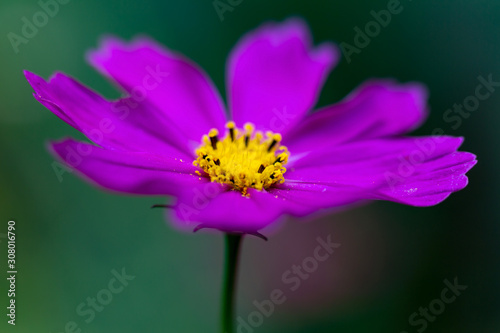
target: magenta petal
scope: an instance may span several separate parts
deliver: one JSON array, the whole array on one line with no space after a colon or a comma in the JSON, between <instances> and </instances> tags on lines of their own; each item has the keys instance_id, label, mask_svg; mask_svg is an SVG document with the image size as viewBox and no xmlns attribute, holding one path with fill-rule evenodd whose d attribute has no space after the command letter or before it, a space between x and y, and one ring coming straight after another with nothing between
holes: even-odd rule
<instances>
[{"instance_id":1,"label":"magenta petal","mask_svg":"<svg viewBox=\"0 0 500 333\"><path fill-rule=\"evenodd\" d=\"M123 152L107 150L87 143L76 141L71 138L52 144L51 148L54 154L68 166L76 170L88 180L106 189L121 192L137 194L160 195L177 195L181 186L193 186L200 183L199 178L194 173L196 169L190 162L177 158L168 157L142 152Z\"/></svg>"},{"instance_id":2,"label":"magenta petal","mask_svg":"<svg viewBox=\"0 0 500 333\"><path fill-rule=\"evenodd\" d=\"M91 90L74 80L60 73L56 73L48 82L33 73L25 72L26 77L35 91L34 97L63 120L84 134L93 142L108 149L126 151L142 151L177 157L192 158L194 153L187 143L187 139L173 126L159 117L158 110L144 103L140 105L129 103L127 99L120 100L116 102L109 102Z\"/></svg>"},{"instance_id":3,"label":"magenta petal","mask_svg":"<svg viewBox=\"0 0 500 333\"><path fill-rule=\"evenodd\" d=\"M427 114L426 108L427 94L425 87L416 83L398 84L389 80L367 81L341 102L324 108L308 116L301 124L294 128L284 140L284 144L288 146L292 154L323 147L337 145L346 142L402 135L418 127L423 121Z\"/></svg>"},{"instance_id":4,"label":"magenta petal","mask_svg":"<svg viewBox=\"0 0 500 333\"><path fill-rule=\"evenodd\" d=\"M283 133L300 121L305 114L314 106L323 83L330 70L339 59L339 51L331 44L323 44L315 48L311 47L311 39L307 26L301 21L297 19L291 19L281 23L269 23L264 25L242 38L229 57L227 72L228 80L228 97L233 119L239 126L247 121L253 123L260 129Z\"/></svg>"},{"instance_id":5,"label":"magenta petal","mask_svg":"<svg viewBox=\"0 0 500 333\"><path fill-rule=\"evenodd\" d=\"M277 197L265 191L258 191L254 189L248 189L249 197L243 195L238 191L232 190L226 186L216 183L208 183L201 186L191 188L184 192L179 196L175 211L171 216L176 226L182 229L191 230L200 225L207 228L212 228L230 232L255 232L276 221L281 215L287 211L289 205L295 205L293 203Z\"/></svg>"},{"instance_id":6,"label":"magenta petal","mask_svg":"<svg viewBox=\"0 0 500 333\"><path fill-rule=\"evenodd\" d=\"M89 53L88 58L89 62L104 74L110 77L123 87L133 98L141 100L145 99L162 111L165 118L172 122L192 141L199 143L203 134L207 133L212 127L223 131L226 120L222 101L214 86L205 73L189 60L162 47L152 40L144 38L139 38L127 43L115 38L109 37L104 39L98 49Z\"/></svg>"},{"instance_id":7,"label":"magenta petal","mask_svg":"<svg viewBox=\"0 0 500 333\"><path fill-rule=\"evenodd\" d=\"M462 189L466 185L467 179L465 173L476 163L475 156L469 153L456 151L463 141L461 138L445 137L421 137L419 138L402 138L382 139L354 142L309 153L292 162L285 176L285 183L264 191L249 189L249 197L244 196L227 185L209 183L183 190L179 195L175 211L172 216L177 225L183 229L192 229L199 225L224 231L245 232L255 232L267 226L283 215L304 216L321 210L335 208L365 200L384 199L417 206L433 205L442 201L452 192Z\"/></svg>"},{"instance_id":8,"label":"magenta petal","mask_svg":"<svg viewBox=\"0 0 500 333\"><path fill-rule=\"evenodd\" d=\"M260 191L253 189L248 190L249 196L245 196L225 185L210 183L188 189L180 194L174 212L168 214L178 228L185 230L192 230L197 227L211 228L229 232L254 233L277 221L284 215L303 216L322 209L336 207L358 201L361 197L360 191L351 187L335 188L319 184L287 183L265 191Z\"/></svg>"},{"instance_id":9,"label":"magenta petal","mask_svg":"<svg viewBox=\"0 0 500 333\"><path fill-rule=\"evenodd\" d=\"M306 181L289 180L273 189L269 192L276 197L284 200L288 203L286 212L290 215L301 217L319 211L326 209L332 209L351 204L363 200L363 191L361 189L351 186L346 186L342 184L337 185L333 184L310 183Z\"/></svg>"},{"instance_id":10,"label":"magenta petal","mask_svg":"<svg viewBox=\"0 0 500 333\"><path fill-rule=\"evenodd\" d=\"M394 201L416 206L427 206L437 204L446 198L449 194L465 187L467 183L466 172L476 164L475 155L469 153L456 151L462 142L462 138L444 137L421 137L419 138L383 139L360 142L355 142L311 153L294 162L287 173L287 183L295 183L320 185L330 188L351 188L359 193L359 199L381 199Z\"/></svg>"},{"instance_id":11,"label":"magenta petal","mask_svg":"<svg viewBox=\"0 0 500 333\"><path fill-rule=\"evenodd\" d=\"M468 179L465 175L477 162L474 155L466 152L458 152L438 159L432 163L426 163L419 167L415 168L414 174L409 177L391 177L387 175L387 182L388 186L381 187L377 192L378 199L388 200L415 206L430 206L435 205L443 201L452 193L460 190L466 187L468 183Z\"/></svg>"}]
</instances>

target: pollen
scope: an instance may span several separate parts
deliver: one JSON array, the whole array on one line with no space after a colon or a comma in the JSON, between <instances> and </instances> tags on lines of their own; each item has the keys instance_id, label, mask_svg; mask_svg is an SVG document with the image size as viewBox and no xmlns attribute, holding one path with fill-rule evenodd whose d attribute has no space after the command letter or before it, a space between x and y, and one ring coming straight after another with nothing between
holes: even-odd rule
<instances>
[{"instance_id":1,"label":"pollen","mask_svg":"<svg viewBox=\"0 0 500 333\"><path fill-rule=\"evenodd\" d=\"M229 185L246 196L249 188L253 188L261 191L269 188L275 184L279 184L285 181L284 175L286 171L285 165L288 161L289 155L288 149L280 143L282 139L281 135L276 133L256 131L254 126L249 123L244 124L243 129L238 129L233 121L226 123L227 130L223 138L219 138L219 132L215 129L210 130L208 134L203 136L202 143L196 151L197 159L192 163L204 171L211 181Z\"/></svg>"}]
</instances>

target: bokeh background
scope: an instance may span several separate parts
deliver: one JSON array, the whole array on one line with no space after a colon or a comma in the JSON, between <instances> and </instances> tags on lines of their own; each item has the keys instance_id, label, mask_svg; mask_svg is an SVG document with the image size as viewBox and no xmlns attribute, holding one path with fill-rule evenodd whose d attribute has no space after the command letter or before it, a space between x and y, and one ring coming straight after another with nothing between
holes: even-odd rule
<instances>
[{"instance_id":1,"label":"bokeh background","mask_svg":"<svg viewBox=\"0 0 500 333\"><path fill-rule=\"evenodd\" d=\"M282 20L293 15L303 17L310 25L316 43L328 40L353 44L354 27L363 27L374 18L369 13L387 8L388 0L344 1L244 0L220 19L210 0L157 1L69 0L16 54L6 35L11 32L21 35L22 17L30 18L42 9L36 0L1 0L0 13L0 233L6 233L8 219L17 221L17 326L7 325L6 241L0 237L0 287L0 332L80 332L67 323L73 320L82 332L217 332L223 248L222 235L207 233L189 234L177 232L165 221L162 211L148 209L152 204L165 202L164 198L120 196L100 191L67 172L60 183L51 165L53 159L46 150L47 140L82 136L35 101L21 70L26 69L47 77L56 70L66 72L111 99L121 94L83 60L85 51L96 46L101 34L115 34L127 39L139 33L150 35L173 50L180 51L203 67L224 95L224 72L226 57L241 35L268 20ZM462 150L476 153L480 162L469 174L470 186L434 208L415 208L382 201L308 221L290 220L266 242L250 237L244 243L238 300L238 314L245 319L256 309L253 302L267 300L272 289L283 289L287 300L253 332L415 332L423 326L411 326L408 321L411 314L440 296L446 279L468 286L465 291L424 329L428 332L500 332L500 299L499 148L500 90L487 99L456 129L443 119L444 111L474 94L480 74L500 82L500 0L402 0L403 9L349 64L344 58L326 83L318 105L336 102L368 77L392 77L402 81L421 81L429 87L431 115L417 134L428 134L440 127L447 134L466 137ZM318 237L329 236L342 246L292 293L282 282L282 274L312 254ZM77 306L107 287L114 269L136 277L89 323L76 313Z\"/></svg>"}]
</instances>

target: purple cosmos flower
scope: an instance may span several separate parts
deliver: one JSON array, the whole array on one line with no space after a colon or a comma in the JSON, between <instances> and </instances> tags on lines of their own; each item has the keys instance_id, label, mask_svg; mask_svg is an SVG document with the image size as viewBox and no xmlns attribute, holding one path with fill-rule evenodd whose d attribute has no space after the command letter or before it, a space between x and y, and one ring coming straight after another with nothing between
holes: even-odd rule
<instances>
[{"instance_id":1,"label":"purple cosmos flower","mask_svg":"<svg viewBox=\"0 0 500 333\"><path fill-rule=\"evenodd\" d=\"M307 26L298 19L266 24L242 38L230 55L227 67L228 116L219 94L205 73L188 59L164 48L149 39L139 38L129 43L113 38L105 38L100 47L88 54L88 61L101 72L119 84L130 97L110 102L64 74L57 73L48 82L27 71L26 76L35 91L35 98L63 120L86 135L94 144L67 139L51 144L52 152L90 181L106 189L134 194L175 196L177 200L169 215L178 227L191 229L199 225L231 232L254 233L278 220L283 215L303 216L317 211L345 205L364 200L388 200L415 206L435 205L467 185L466 173L476 162L474 154L457 151L464 139L446 136L408 137L404 135L419 126L426 117L426 89L418 83L399 84L390 80L375 80L364 83L341 102L312 112L325 79L340 57L338 48L328 43L313 47Z\"/></svg>"}]
</instances>

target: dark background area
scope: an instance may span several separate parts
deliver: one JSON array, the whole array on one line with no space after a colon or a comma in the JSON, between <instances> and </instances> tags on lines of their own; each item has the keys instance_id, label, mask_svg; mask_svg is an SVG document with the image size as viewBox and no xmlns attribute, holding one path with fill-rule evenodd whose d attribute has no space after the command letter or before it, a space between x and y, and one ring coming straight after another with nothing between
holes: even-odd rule
<instances>
[{"instance_id":1,"label":"dark background area","mask_svg":"<svg viewBox=\"0 0 500 333\"><path fill-rule=\"evenodd\" d=\"M65 174L61 183L55 175L46 142L66 136L83 137L36 101L21 71L26 68L46 78L55 71L65 72L110 98L119 97L119 92L84 61L85 51L95 47L102 34L112 34L128 39L137 34L146 34L195 61L206 70L224 96L225 59L241 35L266 21L301 16L309 23L316 43L329 40L353 44L355 26L362 28L373 19L369 11L386 9L389 1L284 1L244 0L220 19L211 1L124 1L70 0L16 52L7 37L12 32L21 35L24 16L30 20L42 7L34 0L2 0L0 6L0 233L7 233L7 220L17 221L17 327L7 326L6 240L0 237L0 319L1 332L63 332L68 322L74 321L83 332L218 332L219 296L222 267L222 235L209 233L185 234L173 229L159 210L149 210L150 205L166 201L162 198L121 196L100 191L70 173ZM443 117L445 111L474 93L480 76L500 82L500 1L458 0L401 0L403 10L348 63L344 58L328 79L318 105L336 102L365 80L374 77L393 77L402 82L420 81L430 89L430 119L414 134L425 135L440 127L446 134L466 137L462 150L477 153L479 164L469 172L470 185L438 206L427 208L409 207L382 201L318 219L290 220L266 242L247 237L243 250L237 313L246 320L256 309L254 303L269 299L271 290L284 289L286 299L254 332L337 332L416 332L423 325L411 326L408 318L440 297L447 279L468 287L427 326L425 332L500 332L499 207L499 122L500 88L455 129ZM342 246L293 292L282 282L282 274L311 255L319 238L329 236ZM123 269L135 278L88 323L76 313L77 306L107 287L113 273Z\"/></svg>"}]
</instances>

